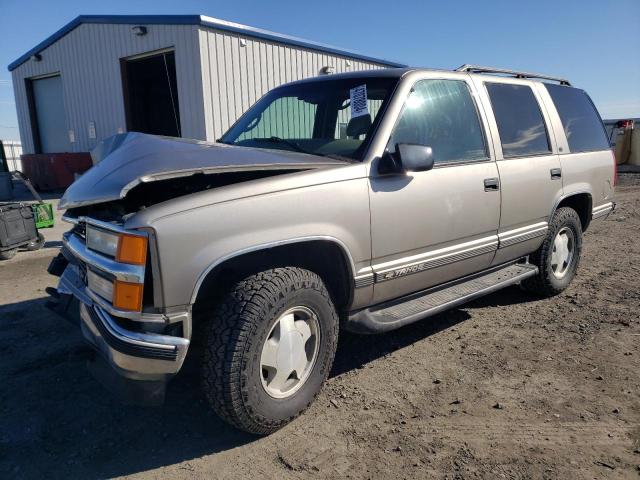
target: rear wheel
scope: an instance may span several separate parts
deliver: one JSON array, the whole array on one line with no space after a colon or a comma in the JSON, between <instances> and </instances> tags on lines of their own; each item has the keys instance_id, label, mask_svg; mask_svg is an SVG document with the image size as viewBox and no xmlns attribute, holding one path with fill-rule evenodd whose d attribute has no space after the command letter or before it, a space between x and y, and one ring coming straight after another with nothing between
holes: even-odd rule
<instances>
[{"instance_id":1,"label":"rear wheel","mask_svg":"<svg viewBox=\"0 0 640 480\"><path fill-rule=\"evenodd\" d=\"M338 335L338 316L327 290L319 276L307 270L288 267L268 270L251 276L237 283L225 297L212 315L204 357L203 374L203 388L208 401L221 418L241 429L255 434L268 434L280 428L295 418L313 402L328 374L334 358Z\"/></svg>"},{"instance_id":2,"label":"rear wheel","mask_svg":"<svg viewBox=\"0 0 640 480\"><path fill-rule=\"evenodd\" d=\"M535 253L530 256L530 262L538 267L538 274L524 281L522 285L524 289L543 296L554 296L567 288L575 276L580 260L582 245L582 228L580 219L576 211L568 207L562 207L556 211L550 223L547 235L542 245Z\"/></svg>"}]
</instances>

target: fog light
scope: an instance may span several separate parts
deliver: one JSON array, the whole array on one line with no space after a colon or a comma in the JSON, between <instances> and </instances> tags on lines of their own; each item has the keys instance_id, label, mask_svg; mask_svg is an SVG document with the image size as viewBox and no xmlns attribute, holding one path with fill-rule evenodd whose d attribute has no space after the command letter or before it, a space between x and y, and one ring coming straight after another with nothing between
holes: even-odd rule
<instances>
[{"instance_id":1,"label":"fog light","mask_svg":"<svg viewBox=\"0 0 640 480\"><path fill-rule=\"evenodd\" d=\"M143 289L143 284L125 282L116 280L114 284L113 303L114 307L121 310L134 311L140 311L142 307Z\"/></svg>"},{"instance_id":2,"label":"fog light","mask_svg":"<svg viewBox=\"0 0 640 480\"><path fill-rule=\"evenodd\" d=\"M112 300L113 296L113 282L97 274L91 270L87 270L87 283L89 289L103 298L107 300Z\"/></svg>"}]
</instances>

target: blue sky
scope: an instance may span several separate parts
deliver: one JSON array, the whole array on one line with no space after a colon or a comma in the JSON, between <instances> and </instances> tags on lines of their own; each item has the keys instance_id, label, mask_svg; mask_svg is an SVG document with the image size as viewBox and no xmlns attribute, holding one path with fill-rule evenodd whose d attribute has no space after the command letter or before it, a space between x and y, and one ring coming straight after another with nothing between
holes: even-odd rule
<instances>
[{"instance_id":1,"label":"blue sky","mask_svg":"<svg viewBox=\"0 0 640 480\"><path fill-rule=\"evenodd\" d=\"M404 1L400 0L338 1L279 1L251 0L235 1L163 0L0 0L0 139L19 139L11 79L7 65L79 14L202 14L289 34L417 66L452 69L464 63L471 63L540 72L565 77L589 92L604 118L640 117L640 0L512 0Z\"/></svg>"}]
</instances>

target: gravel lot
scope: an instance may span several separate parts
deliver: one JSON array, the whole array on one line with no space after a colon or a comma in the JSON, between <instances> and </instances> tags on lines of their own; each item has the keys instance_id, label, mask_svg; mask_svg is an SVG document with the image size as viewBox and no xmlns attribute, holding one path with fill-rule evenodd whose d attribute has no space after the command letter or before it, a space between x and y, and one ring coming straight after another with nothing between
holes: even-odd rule
<instances>
[{"instance_id":1,"label":"gravel lot","mask_svg":"<svg viewBox=\"0 0 640 480\"><path fill-rule=\"evenodd\" d=\"M229 428L207 410L195 375L183 375L170 384L164 407L146 408L121 405L91 377L84 365L89 354L78 329L46 309L44 288L56 283L44 270L56 252L58 230L50 232L48 248L33 254L23 253L0 267L0 478L97 478L127 476L139 478L173 477L178 478L389 478L640 478L640 174L621 175L617 196L618 210L605 221L596 222L586 234L583 258L577 279L564 294L549 300L538 300L512 288L388 335L371 338L343 334L332 376L313 407L293 424L266 438L256 438Z\"/></svg>"}]
</instances>

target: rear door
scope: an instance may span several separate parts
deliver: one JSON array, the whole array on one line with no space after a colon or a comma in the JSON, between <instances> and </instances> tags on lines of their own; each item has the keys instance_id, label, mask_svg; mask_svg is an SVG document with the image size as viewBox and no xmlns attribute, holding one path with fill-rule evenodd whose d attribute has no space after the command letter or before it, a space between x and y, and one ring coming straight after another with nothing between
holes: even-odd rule
<instances>
[{"instance_id":1,"label":"rear door","mask_svg":"<svg viewBox=\"0 0 640 480\"><path fill-rule=\"evenodd\" d=\"M482 270L490 265L497 247L497 232L500 208L500 193L497 182L498 173L486 135L486 120L475 99L475 92L467 77L439 72L431 72L404 81L404 92L398 92L403 101L398 118L385 140L387 150L394 151L398 143L422 144L432 147L436 166L430 171L388 175L379 174L373 161L370 174L370 203L372 238L372 267L375 281L373 302L378 303Z\"/></svg>"},{"instance_id":2,"label":"rear door","mask_svg":"<svg viewBox=\"0 0 640 480\"><path fill-rule=\"evenodd\" d=\"M565 197L575 194L589 194L592 201L592 211L594 218L608 214L613 207L614 179L613 157L607 134L601 119L589 96L583 90L564 85L546 84L541 87L545 103L550 112L557 111L557 116L552 114L552 118L557 119L555 130L558 138L559 156L563 171L563 188Z\"/></svg>"},{"instance_id":3,"label":"rear door","mask_svg":"<svg viewBox=\"0 0 640 480\"><path fill-rule=\"evenodd\" d=\"M537 83L523 80L473 76L488 111L493 113L489 117L501 186L502 198L500 222L498 234L499 248L493 261L494 266L531 253L539 247L548 229L549 216L562 194L562 172L555 140L549 116L541 101Z\"/></svg>"}]
</instances>

